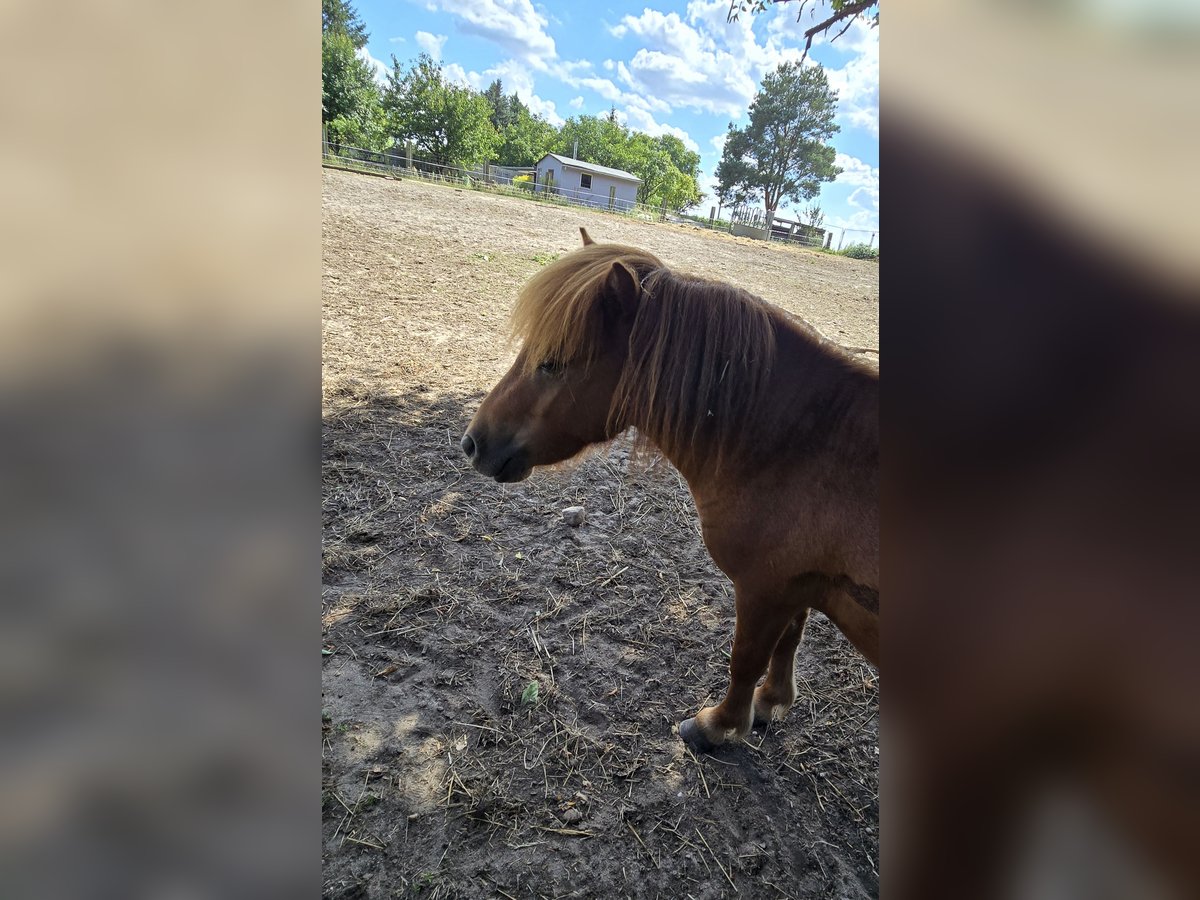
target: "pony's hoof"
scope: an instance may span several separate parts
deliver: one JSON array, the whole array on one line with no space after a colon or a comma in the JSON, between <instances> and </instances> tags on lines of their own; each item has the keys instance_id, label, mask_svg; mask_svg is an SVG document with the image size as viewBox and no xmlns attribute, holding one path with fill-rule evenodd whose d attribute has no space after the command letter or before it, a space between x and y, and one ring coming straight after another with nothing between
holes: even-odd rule
<instances>
[{"instance_id":1,"label":"pony's hoof","mask_svg":"<svg viewBox=\"0 0 1200 900\"><path fill-rule=\"evenodd\" d=\"M718 745L712 741L706 736L694 717L683 720L679 725L679 734L682 740L695 751L707 753L712 752Z\"/></svg>"},{"instance_id":2,"label":"pony's hoof","mask_svg":"<svg viewBox=\"0 0 1200 900\"><path fill-rule=\"evenodd\" d=\"M756 702L754 706L753 724L755 728L763 728L767 726L778 722L782 720L788 708L777 705L761 706Z\"/></svg>"}]
</instances>

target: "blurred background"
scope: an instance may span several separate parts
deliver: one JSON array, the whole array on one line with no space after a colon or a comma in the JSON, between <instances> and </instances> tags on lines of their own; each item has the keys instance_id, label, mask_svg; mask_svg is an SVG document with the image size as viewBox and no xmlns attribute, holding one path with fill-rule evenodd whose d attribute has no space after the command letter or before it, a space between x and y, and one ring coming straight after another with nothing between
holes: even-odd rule
<instances>
[{"instance_id":1,"label":"blurred background","mask_svg":"<svg viewBox=\"0 0 1200 900\"><path fill-rule=\"evenodd\" d=\"M5 728L0 739L0 870L5 896L290 897L315 892L319 874L319 507L317 423L320 297L319 34L315 4L4 3L0 8L0 520L0 668ZM884 890L899 897L1182 897L1196 895L1200 759L1194 518L1200 438L1197 337L1198 17L1193 3L910 1L881 15L885 215L894 223L882 295L885 387Z\"/></svg>"},{"instance_id":2,"label":"blurred background","mask_svg":"<svg viewBox=\"0 0 1200 900\"><path fill-rule=\"evenodd\" d=\"M319 882L319 418L320 186L319 153L320 36L316 4L3 3L0 8L0 498L4 534L0 554L0 706L0 893L10 897L295 897L315 894Z\"/></svg>"},{"instance_id":3,"label":"blurred background","mask_svg":"<svg viewBox=\"0 0 1200 900\"><path fill-rule=\"evenodd\" d=\"M911 897L1188 897L1200 892L1200 719L1195 552L1196 460L1200 451L1200 336L1196 158L1200 158L1200 110L1191 94L1200 74L1200 15L1195 4L910 2L881 21L883 216L897 226L881 289L881 339L884 350L884 637L881 876L887 895Z\"/></svg>"}]
</instances>

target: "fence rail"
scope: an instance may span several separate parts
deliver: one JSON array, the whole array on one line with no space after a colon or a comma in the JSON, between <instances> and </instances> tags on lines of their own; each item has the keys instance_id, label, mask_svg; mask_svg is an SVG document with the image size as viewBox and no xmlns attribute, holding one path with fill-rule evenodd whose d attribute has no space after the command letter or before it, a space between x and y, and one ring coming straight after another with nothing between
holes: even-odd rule
<instances>
[{"instance_id":1,"label":"fence rail","mask_svg":"<svg viewBox=\"0 0 1200 900\"><path fill-rule=\"evenodd\" d=\"M324 165L398 178L412 178L456 184L481 190L498 190L540 201L566 205L577 205L648 221L661 221L720 231L738 233L734 226L741 224L759 230L759 239L840 250L848 233L870 234L869 245L873 246L878 233L835 226L820 230L787 220L774 221L768 231L762 211L750 211L741 207L729 211L729 220L722 219L716 206L712 207L708 216L672 211L664 205L654 206L584 190L567 188L553 183L538 182L534 167L510 167L491 164L473 168L459 167L413 156L412 150L374 151L322 141L322 157ZM840 231L836 249L833 245L833 231Z\"/></svg>"}]
</instances>

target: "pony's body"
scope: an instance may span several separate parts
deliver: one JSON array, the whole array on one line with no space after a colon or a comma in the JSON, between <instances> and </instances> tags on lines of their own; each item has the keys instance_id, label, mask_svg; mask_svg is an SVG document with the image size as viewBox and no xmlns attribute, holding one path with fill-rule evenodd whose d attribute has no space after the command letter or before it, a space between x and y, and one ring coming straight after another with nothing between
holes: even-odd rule
<instances>
[{"instance_id":1,"label":"pony's body","mask_svg":"<svg viewBox=\"0 0 1200 900\"><path fill-rule=\"evenodd\" d=\"M878 664L878 376L798 322L734 286L677 275L651 255L632 248L592 243L584 232L584 248L550 265L525 285L514 312L514 329L525 341L515 365L483 402L462 443L477 469L504 482L524 478L534 466L554 463L633 427L673 462L690 484L711 558L735 583L737 617L729 691L723 702L680 724L681 736L704 749L750 729L753 718L770 719L787 711L794 699L793 662L810 608L824 612L871 661ZM768 677L756 691L754 686L765 669Z\"/></svg>"}]
</instances>

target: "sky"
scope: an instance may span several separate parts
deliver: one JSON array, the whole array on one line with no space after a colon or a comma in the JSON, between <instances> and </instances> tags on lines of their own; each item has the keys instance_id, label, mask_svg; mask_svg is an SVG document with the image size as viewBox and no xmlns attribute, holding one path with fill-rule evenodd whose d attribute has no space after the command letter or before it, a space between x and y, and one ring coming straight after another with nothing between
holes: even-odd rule
<instances>
[{"instance_id":1,"label":"sky","mask_svg":"<svg viewBox=\"0 0 1200 900\"><path fill-rule=\"evenodd\" d=\"M497 77L534 112L557 124L574 115L606 115L614 105L620 120L630 128L653 135L672 132L702 157L700 187L708 196L701 208L705 213L714 202L714 177L728 125L745 126L750 103L763 77L781 62L801 58L804 30L828 15L826 2L809 3L798 23L796 2L784 3L756 16L743 14L738 22L728 23L729 0L613 2L586 3L563 0L351 0L371 36L361 55L373 64L381 81L393 55L405 65L423 51L440 61L447 77L482 91ZM864 241L878 228L878 30L858 22L835 41L817 38L808 59L825 67L831 85L839 94L837 122L842 129L832 140L843 174L823 187L818 199L827 226L861 230L846 233L845 242Z\"/></svg>"}]
</instances>

